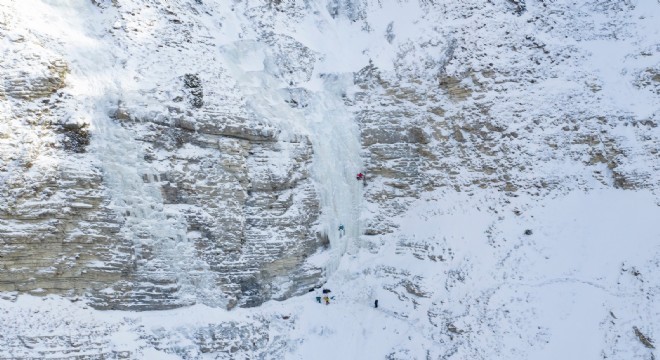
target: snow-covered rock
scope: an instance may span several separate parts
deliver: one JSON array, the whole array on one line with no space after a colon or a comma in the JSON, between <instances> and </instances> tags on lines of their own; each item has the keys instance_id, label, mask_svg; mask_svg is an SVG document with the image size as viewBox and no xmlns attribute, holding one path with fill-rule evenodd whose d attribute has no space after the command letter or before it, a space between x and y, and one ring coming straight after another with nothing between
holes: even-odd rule
<instances>
[{"instance_id":1,"label":"snow-covered rock","mask_svg":"<svg viewBox=\"0 0 660 360\"><path fill-rule=\"evenodd\" d=\"M281 134L280 126L252 108L223 64L212 60L222 56L220 50L202 42L189 50L177 26L161 29L163 35L141 44L142 32L121 31L109 23L128 17L139 22L177 24L176 13L190 8L174 9L164 5L148 9L139 4L79 3L59 7L39 3L33 15L25 4L10 3L2 7L7 20L3 96L9 101L3 131L4 160L2 229L3 233L3 290L40 293L89 294L95 308L163 309L201 302L226 307L255 306L270 298L283 299L317 286L324 273L320 266L306 263L305 259L327 244L327 238L318 227L319 199L310 176L313 147L304 133ZM289 37L277 41L267 55L279 69L285 65L275 59L290 57L296 45ZM77 17L53 19L52 28L30 27L31 17L54 11L77 13ZM190 58L202 50L198 64L180 62L172 54L185 51ZM154 54L164 52L169 59L153 67ZM310 72L313 68L308 64L285 73ZM245 51L267 51L248 42ZM145 16L135 20L135 10L145 12ZM69 41L78 35L82 42ZM130 48L141 48L139 55Z\"/></svg>"},{"instance_id":2,"label":"snow-covered rock","mask_svg":"<svg viewBox=\"0 0 660 360\"><path fill-rule=\"evenodd\" d=\"M615 1L369 1L78 0L74 1L14 0L0 3L0 322L0 358L344 359L654 359L660 331L658 218L660 214L660 109L660 4L651 0ZM317 303L321 287L332 289L330 306ZM356 181L358 171L366 174L365 182Z\"/></svg>"}]
</instances>

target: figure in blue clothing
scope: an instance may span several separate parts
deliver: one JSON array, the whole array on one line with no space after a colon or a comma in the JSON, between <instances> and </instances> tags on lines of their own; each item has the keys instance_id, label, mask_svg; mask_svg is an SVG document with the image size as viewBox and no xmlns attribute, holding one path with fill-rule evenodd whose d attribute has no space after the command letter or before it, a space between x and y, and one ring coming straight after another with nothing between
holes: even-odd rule
<instances>
[{"instance_id":1,"label":"figure in blue clothing","mask_svg":"<svg viewBox=\"0 0 660 360\"><path fill-rule=\"evenodd\" d=\"M338 229L340 236L340 237L344 235L345 235L345 229L343 224L340 224Z\"/></svg>"}]
</instances>

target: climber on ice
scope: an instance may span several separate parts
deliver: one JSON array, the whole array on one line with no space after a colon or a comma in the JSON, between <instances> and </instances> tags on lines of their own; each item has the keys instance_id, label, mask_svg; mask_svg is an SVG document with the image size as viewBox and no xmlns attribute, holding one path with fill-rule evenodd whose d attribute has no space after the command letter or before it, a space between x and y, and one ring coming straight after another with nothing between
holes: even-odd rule
<instances>
[{"instance_id":1,"label":"climber on ice","mask_svg":"<svg viewBox=\"0 0 660 360\"><path fill-rule=\"evenodd\" d=\"M343 224L340 224L338 229L340 236L343 236L345 233L345 229Z\"/></svg>"},{"instance_id":2,"label":"climber on ice","mask_svg":"<svg viewBox=\"0 0 660 360\"><path fill-rule=\"evenodd\" d=\"M356 178L358 181L362 181L364 186L366 186L366 175L365 175L361 172L357 174Z\"/></svg>"}]
</instances>

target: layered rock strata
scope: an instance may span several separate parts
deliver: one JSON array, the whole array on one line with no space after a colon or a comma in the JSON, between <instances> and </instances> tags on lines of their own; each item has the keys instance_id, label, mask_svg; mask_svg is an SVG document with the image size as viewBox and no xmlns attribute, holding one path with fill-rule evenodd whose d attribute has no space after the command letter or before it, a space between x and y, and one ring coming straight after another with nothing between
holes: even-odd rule
<instances>
[{"instance_id":1,"label":"layered rock strata","mask_svg":"<svg viewBox=\"0 0 660 360\"><path fill-rule=\"evenodd\" d=\"M224 68L213 74L230 83L226 92L216 86L208 73L186 72L169 78L168 93L149 90L118 97L103 113L88 105L99 100L74 98L68 76L73 72L79 78L86 69L68 65L66 55L46 46L48 34L29 32L16 37L12 30L11 6L5 6L2 38L7 45L3 52L0 140L2 182L0 186L0 290L47 294L88 295L95 307L117 309L164 309L201 302L224 307L255 306L270 298L283 299L315 287L323 276L321 267L305 263L307 258L328 243L315 227L320 212L318 196L309 174L313 154L312 145L304 134L280 139L277 126L256 118L239 99L241 95ZM123 8L114 3L98 2L99 11L115 12L126 21L135 19L129 3ZM291 39L274 37L269 40L275 52L288 53L292 51ZM291 77L309 78L310 64L302 64L286 72ZM115 31L115 43L136 41L132 34ZM186 46L178 38L165 46L176 52ZM166 106L144 110L148 102L164 102ZM173 12L154 3L158 11Z\"/></svg>"},{"instance_id":2,"label":"layered rock strata","mask_svg":"<svg viewBox=\"0 0 660 360\"><path fill-rule=\"evenodd\" d=\"M445 187L452 190L469 192L478 188L495 190L504 198L526 192L539 198L550 194L603 186L624 189L656 188L660 182L657 149L660 143L657 130L658 112L646 114L634 108L616 107L603 88L612 86L602 72L584 71L591 66L590 42L613 36L616 31L632 36L623 30L626 7L611 9L588 4L590 11L601 13L607 28L585 19L583 26L591 31L572 31L581 11L561 3L526 6L524 11L550 12L553 16L519 16L519 2L512 11L505 3L499 6L473 2L463 5L463 26L435 37L421 33L417 41L401 45L394 61L394 70L383 70L370 63L355 75L356 93L345 103L354 110L360 127L368 180L366 196L370 203L378 204L378 211L371 213L365 230L366 234L380 234L392 230L387 218L403 213L411 199L420 198L427 190ZM631 84L651 95L656 87L653 68L639 68ZM452 21L439 9L428 6L429 15L441 22ZM511 23L516 32L494 20L493 12ZM637 53L626 55L632 59L650 55L644 46ZM552 41L553 37L572 40Z\"/></svg>"}]
</instances>

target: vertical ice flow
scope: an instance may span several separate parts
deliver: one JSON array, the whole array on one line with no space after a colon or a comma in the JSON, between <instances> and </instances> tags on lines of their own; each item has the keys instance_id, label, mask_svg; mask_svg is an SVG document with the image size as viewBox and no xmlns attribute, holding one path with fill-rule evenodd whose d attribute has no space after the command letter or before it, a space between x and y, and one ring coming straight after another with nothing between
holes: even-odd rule
<instances>
[{"instance_id":1,"label":"vertical ice flow","mask_svg":"<svg viewBox=\"0 0 660 360\"><path fill-rule=\"evenodd\" d=\"M124 217L123 235L134 242L135 257L140 258L140 250L148 245L155 261L143 266L155 266L163 272L162 276L175 277L180 288L182 297L193 296L206 303L222 303L217 294L211 294L214 285L213 276L208 267L197 255L193 245L187 241L184 219L165 215L160 191L155 184L145 183L141 175L154 173L144 159L140 147L132 134L110 118L109 114L121 99L130 101L122 91L122 70L114 54L121 52L109 43L103 41L103 32L109 27L98 18L102 16L90 2L57 2L49 3L30 1L25 4L28 16L49 29L48 33L59 41L61 53L66 55L71 72L67 77L68 89L77 100L78 107L71 115L89 122L93 140L90 145L90 151L98 158L113 210Z\"/></svg>"},{"instance_id":2,"label":"vertical ice flow","mask_svg":"<svg viewBox=\"0 0 660 360\"><path fill-rule=\"evenodd\" d=\"M356 180L355 175L361 171L359 132L350 112L346 108L342 99L347 87L353 83L351 74L339 75L325 75L322 80L323 85L319 91L309 91L309 105L302 109L293 108L286 103L282 94L287 85L272 74L270 55L265 45L255 41L240 41L221 46L224 62L246 99L247 106L261 121L269 122L281 130L280 137L281 141L294 140L299 134L308 136L312 143L314 152L312 175L319 193L321 206L320 231L327 234L331 243L332 259L326 266L328 273L332 273L337 268L342 255L347 252L352 252L359 246L360 224L360 208L362 183ZM342 223L346 230L344 236L339 236L338 228Z\"/></svg>"},{"instance_id":3,"label":"vertical ice flow","mask_svg":"<svg viewBox=\"0 0 660 360\"><path fill-rule=\"evenodd\" d=\"M348 86L352 84L352 74L325 76L323 91L313 93L306 115L306 121L314 146L315 153L314 162L314 176L319 187L323 214L321 220L329 236L334 254L333 262L327 265L329 271L335 271L343 253L353 253L359 246L360 230L360 207L362 195L362 182L356 179L356 173L363 171L360 155L359 130L351 114L346 108L342 99ZM338 231L339 224L345 225L345 236L340 237Z\"/></svg>"}]
</instances>

